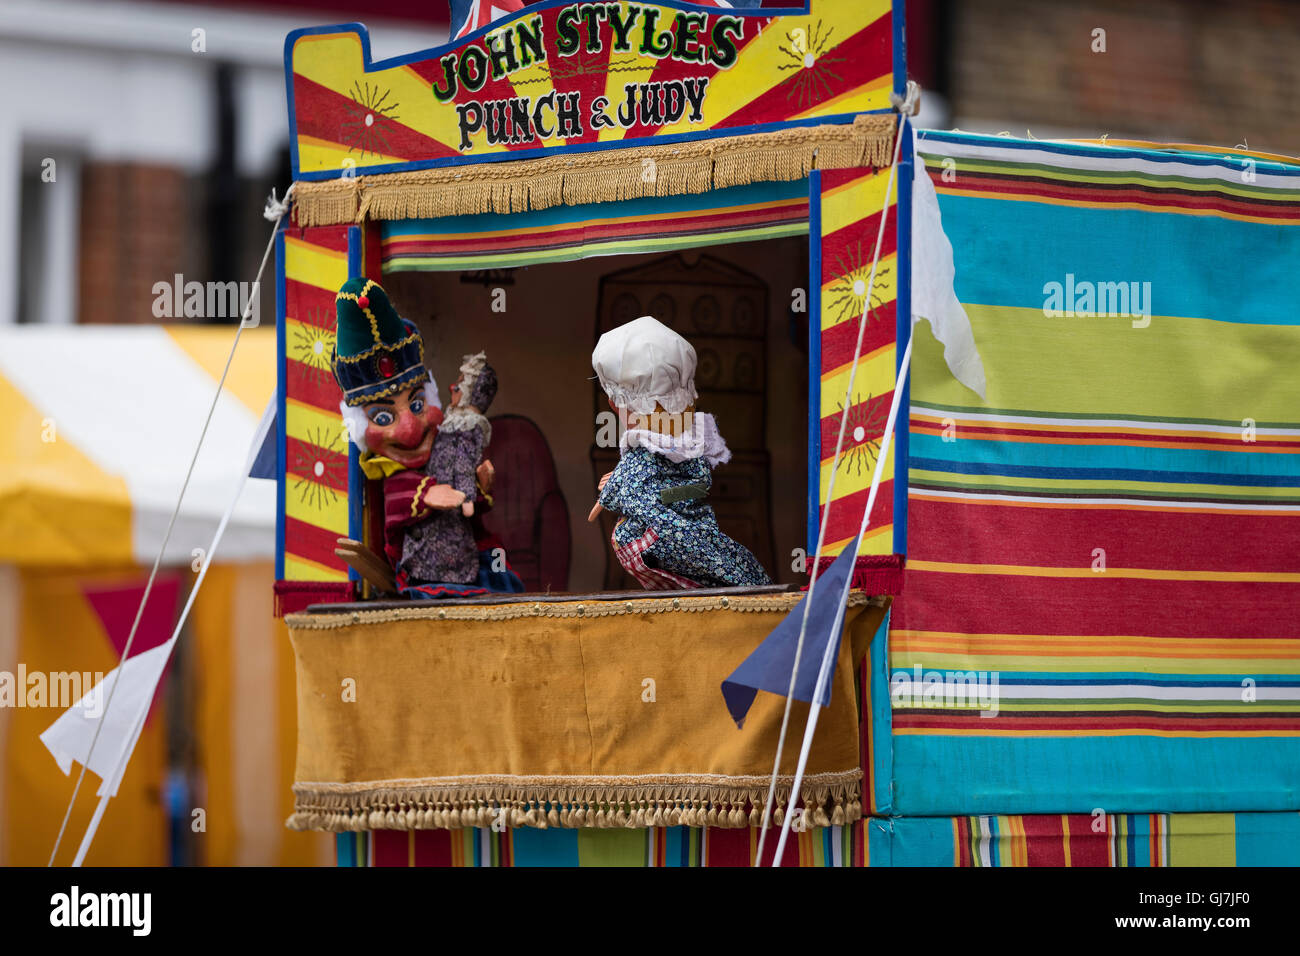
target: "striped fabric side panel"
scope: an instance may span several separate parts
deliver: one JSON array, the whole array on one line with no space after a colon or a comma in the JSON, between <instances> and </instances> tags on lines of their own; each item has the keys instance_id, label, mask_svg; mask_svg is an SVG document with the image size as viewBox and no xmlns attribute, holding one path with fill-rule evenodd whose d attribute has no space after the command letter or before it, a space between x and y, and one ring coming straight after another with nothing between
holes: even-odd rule
<instances>
[{"instance_id":1,"label":"striped fabric side panel","mask_svg":"<svg viewBox=\"0 0 1300 956\"><path fill-rule=\"evenodd\" d=\"M734 829L669 827L642 829L508 829L499 833L485 828L461 830L374 831L367 834L339 834L336 842L339 866L439 866L589 867L598 866L647 867L752 866L758 842L756 828ZM791 834L782 866L819 867L862 865L863 857L853 849L864 842L861 821L850 827L832 827Z\"/></svg>"},{"instance_id":2,"label":"striped fabric side panel","mask_svg":"<svg viewBox=\"0 0 1300 956\"><path fill-rule=\"evenodd\" d=\"M1069 811L1153 806L1171 811L1281 809L1293 803L1300 750L1300 454L1300 323L1290 266L1300 254L1300 168L1266 160L1151 150L1026 142L994 137L925 133L920 144L954 251L957 295L966 309L990 384L985 403L954 381L926 324L917 325L909 426L909 560L905 593L894 611L889 660L898 813L910 814ZM1246 274L1223 270L1227 262L1251 262Z\"/></svg>"},{"instance_id":3,"label":"striped fabric side panel","mask_svg":"<svg viewBox=\"0 0 1300 956\"><path fill-rule=\"evenodd\" d=\"M654 252L807 234L808 194L806 179L788 182L756 184L698 194L571 206L507 215L494 213L426 219L384 221L381 225L382 272L475 270L568 261L599 255Z\"/></svg>"},{"instance_id":4,"label":"striped fabric side panel","mask_svg":"<svg viewBox=\"0 0 1300 956\"><path fill-rule=\"evenodd\" d=\"M820 507L830 509L822 556L836 556L859 530L896 383L896 306L899 276L896 211L898 194L896 182L885 210L889 169L824 170L819 176L820 190L812 199L819 204L820 274L819 304L821 370L819 400L820 435L810 436L810 445L820 460ZM891 445L861 555L893 554L893 449ZM868 291L881 214L888 217L855 372L853 360ZM833 490L830 481L847 398L847 423Z\"/></svg>"},{"instance_id":5,"label":"striped fabric side panel","mask_svg":"<svg viewBox=\"0 0 1300 956\"><path fill-rule=\"evenodd\" d=\"M347 279L347 227L318 227L290 230L284 240L285 311L284 354L286 461L284 578L289 581L347 581L347 569L333 553L335 538L348 534L348 447L339 411L341 395L329 366L334 342L335 292Z\"/></svg>"}]
</instances>

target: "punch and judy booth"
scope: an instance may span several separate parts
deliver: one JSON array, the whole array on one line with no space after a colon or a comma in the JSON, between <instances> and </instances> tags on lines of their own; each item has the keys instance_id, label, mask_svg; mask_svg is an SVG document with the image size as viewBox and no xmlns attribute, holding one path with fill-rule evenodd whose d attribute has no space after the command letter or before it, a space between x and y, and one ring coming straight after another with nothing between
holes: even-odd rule
<instances>
[{"instance_id":1,"label":"punch and judy booth","mask_svg":"<svg viewBox=\"0 0 1300 956\"><path fill-rule=\"evenodd\" d=\"M1253 263L1295 248L1293 164L1252 156L1250 185L1227 182L1240 159L1135 147L1044 147L1017 154L1017 140L922 136L894 104L904 104L901 3L811 0L779 10L715 10L684 4L538 2L442 47L376 62L360 24L291 33L285 44L295 182L293 220L278 236L279 470L278 610L286 615L299 678L295 808L288 825L337 834L338 862L353 865L750 865L779 736L784 699L760 693L742 727L732 722L719 687L798 601L814 560L836 557L860 528L896 388L907 388L855 568L830 695L799 794L791 794L797 739L788 738L775 789L778 811L803 813L783 865L1258 862L1298 842L1294 310L1264 265L1250 293L1214 293L1214 257L1228 247ZM360 470L330 370L336 292L350 276L372 277L420 329L440 383L464 352L486 347L517 444L494 437L498 504L484 521L517 554L528 594L422 603L379 599L334 555L337 538L376 544L376 490ZM685 592L631 590L584 516L613 452L593 441L604 397L589 379L591 346L602 331L651 313L693 342L701 397L738 451L716 474L712 499L722 525L764 562L778 585ZM951 307L968 317L989 385L984 397L960 384L927 324L917 325L910 386L899 367L912 333L919 184L929 220L951 225ZM1047 318L1042 289L1168 258L1156 286L1189 282L1145 331L1112 317ZM1239 408L1223 406L1241 375L1253 382L1255 441L1240 448L1226 437ZM927 284L943 256L926 244Z\"/></svg>"}]
</instances>

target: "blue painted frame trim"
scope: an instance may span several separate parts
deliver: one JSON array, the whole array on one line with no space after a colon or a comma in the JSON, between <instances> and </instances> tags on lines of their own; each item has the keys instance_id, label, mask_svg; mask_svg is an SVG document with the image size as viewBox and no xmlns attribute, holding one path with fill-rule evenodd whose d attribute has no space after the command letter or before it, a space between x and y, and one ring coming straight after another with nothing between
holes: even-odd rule
<instances>
[{"instance_id":1,"label":"blue painted frame trim","mask_svg":"<svg viewBox=\"0 0 1300 956\"><path fill-rule=\"evenodd\" d=\"M295 179L309 182L342 178L343 170L303 173L300 168L293 82L292 54L296 41L305 36L350 32L357 34L362 47L363 69L366 74L419 61L435 59L511 22L550 8L573 4L574 0L548 0L524 8L460 39L443 45L380 61L372 61L368 29L357 21L293 30L287 35L283 54L292 170ZM368 175L433 168L535 158L630 147L628 140L603 143L589 143L505 152L474 157L448 157L441 159L354 167L351 173ZM630 145L662 145L801 127L849 124L861 113L847 113L809 120L755 124L666 136L649 137ZM892 0L894 85L897 90L905 86L905 69L902 50L901 13L905 0ZM800 7L733 9L728 13L741 17L764 18L809 14L813 0L808 0ZM656 5L691 12L719 13L719 9L671 0L655 0ZM892 107L865 112L882 114L892 112Z\"/></svg>"},{"instance_id":2,"label":"blue painted frame trim","mask_svg":"<svg viewBox=\"0 0 1300 956\"><path fill-rule=\"evenodd\" d=\"M897 339L896 354L896 384L901 373L901 360L911 334L910 244L911 240L911 213L914 160L911 137L913 132L910 120L904 120L900 134L904 137L899 155L897 217L896 222L897 238L896 242L898 275L896 306ZM904 383L895 430L894 443L893 552L906 555L907 550L907 518L909 462L910 375Z\"/></svg>"},{"instance_id":3,"label":"blue painted frame trim","mask_svg":"<svg viewBox=\"0 0 1300 956\"><path fill-rule=\"evenodd\" d=\"M905 12L906 0L892 0L891 7L893 49L894 85L894 92L900 96L905 95L907 78L906 61L906 19Z\"/></svg>"},{"instance_id":4,"label":"blue painted frame trim","mask_svg":"<svg viewBox=\"0 0 1300 956\"><path fill-rule=\"evenodd\" d=\"M348 536L357 541L364 541L364 507L365 479L360 467L358 448L345 436L348 458ZM350 226L347 233L348 245L347 260L349 278L363 275L363 234L360 226ZM361 581L357 571L349 566L348 572L349 580L355 582Z\"/></svg>"},{"instance_id":5,"label":"blue painted frame trim","mask_svg":"<svg viewBox=\"0 0 1300 956\"><path fill-rule=\"evenodd\" d=\"M807 505L807 567L810 571L814 566L819 529L821 442L820 438L821 318L821 171L813 170L809 176L809 285L807 298L809 346L808 370Z\"/></svg>"},{"instance_id":6,"label":"blue painted frame trim","mask_svg":"<svg viewBox=\"0 0 1300 956\"><path fill-rule=\"evenodd\" d=\"M276 474L277 490L275 576L276 580L285 580L285 524L287 449L286 414L286 305L285 296L286 284L284 239L286 230L282 227L275 235L276 277L276 352L277 356L276 415Z\"/></svg>"}]
</instances>

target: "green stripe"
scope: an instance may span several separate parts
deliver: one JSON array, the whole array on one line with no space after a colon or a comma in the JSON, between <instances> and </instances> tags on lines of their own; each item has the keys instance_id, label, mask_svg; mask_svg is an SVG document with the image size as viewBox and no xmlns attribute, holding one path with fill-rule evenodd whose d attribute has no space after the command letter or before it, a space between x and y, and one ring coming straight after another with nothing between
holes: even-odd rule
<instances>
[{"instance_id":1,"label":"green stripe","mask_svg":"<svg viewBox=\"0 0 1300 956\"><path fill-rule=\"evenodd\" d=\"M957 473L909 469L909 481L923 490L928 487L973 492L1002 492L1012 494L1033 494L1049 491L1082 498L1131 497L1136 495L1174 501L1178 500L1197 501L1206 499L1223 500L1233 503L1286 504L1300 503L1300 488L1277 488L1259 487L1260 494L1242 494L1235 491L1235 486L1192 485L1177 483L1130 483L1118 484L1101 480L1083 484L1067 479L1044 479L1009 476L958 475ZM988 477L997 477L997 481L988 481Z\"/></svg>"},{"instance_id":2,"label":"green stripe","mask_svg":"<svg viewBox=\"0 0 1300 956\"><path fill-rule=\"evenodd\" d=\"M964 304L986 373L988 409L1090 409L1089 416L1191 422L1283 422L1293 420L1300 406L1300 375L1275 375L1279 368L1300 368L1300 326L1216 322L1210 319L1154 316L1148 328L1134 329L1126 318L1048 319L1039 308ZM925 406L970 407L975 395L953 377L927 321L915 325L912 402ZM1195 373L1195 388L1188 379Z\"/></svg>"}]
</instances>

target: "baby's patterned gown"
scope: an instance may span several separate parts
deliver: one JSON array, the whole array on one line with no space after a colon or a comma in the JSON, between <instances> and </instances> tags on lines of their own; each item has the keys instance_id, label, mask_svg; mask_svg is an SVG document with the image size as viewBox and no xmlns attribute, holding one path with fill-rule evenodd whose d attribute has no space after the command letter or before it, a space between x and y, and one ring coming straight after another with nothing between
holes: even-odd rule
<instances>
[{"instance_id":1,"label":"baby's patterned gown","mask_svg":"<svg viewBox=\"0 0 1300 956\"><path fill-rule=\"evenodd\" d=\"M711 468L703 456L676 462L643 446L627 448L598 499L605 509L622 515L612 534L615 553L623 567L648 589L767 585L772 581L752 553L720 530L713 509L705 500L711 485Z\"/></svg>"},{"instance_id":2,"label":"baby's patterned gown","mask_svg":"<svg viewBox=\"0 0 1300 956\"><path fill-rule=\"evenodd\" d=\"M479 560L470 518L465 517L460 508L436 511L423 523L412 526L406 536L403 549L402 566L412 582L473 583L478 580ZM445 483L464 493L468 501L474 501L476 493L475 469L482 459L485 443L483 433L477 428L456 431L441 430L437 433L426 472L434 483Z\"/></svg>"}]
</instances>

